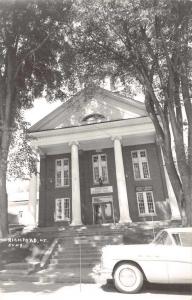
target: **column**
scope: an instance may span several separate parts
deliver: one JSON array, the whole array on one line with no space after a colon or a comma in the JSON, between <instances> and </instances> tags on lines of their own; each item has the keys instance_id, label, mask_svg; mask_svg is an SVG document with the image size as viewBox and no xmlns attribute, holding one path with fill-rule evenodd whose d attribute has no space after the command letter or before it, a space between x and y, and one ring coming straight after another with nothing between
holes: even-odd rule
<instances>
[{"instance_id":1,"label":"column","mask_svg":"<svg viewBox=\"0 0 192 300\"><path fill-rule=\"evenodd\" d=\"M38 222L38 226L43 227L47 226L46 222L47 216L46 218L47 210L47 187L49 183L47 185L47 158L46 154L42 154L41 152L40 159L39 185L39 199L37 207Z\"/></svg>"},{"instance_id":2,"label":"column","mask_svg":"<svg viewBox=\"0 0 192 300\"><path fill-rule=\"evenodd\" d=\"M117 185L119 204L120 214L120 218L119 222L122 223L132 222L130 217L129 210L129 206L127 193L126 182L125 177L123 160L121 142L121 138L117 137L115 137L114 139L113 137L114 143L114 149L115 161L116 171Z\"/></svg>"},{"instance_id":3,"label":"column","mask_svg":"<svg viewBox=\"0 0 192 300\"><path fill-rule=\"evenodd\" d=\"M38 182L37 178L39 173L39 165L38 154L37 156L36 165L37 173L33 173L30 179L29 186L29 202L28 206L29 210L29 216L28 221L29 225L36 226L37 224L37 211L36 213L37 207L37 202Z\"/></svg>"},{"instance_id":4,"label":"column","mask_svg":"<svg viewBox=\"0 0 192 300\"><path fill-rule=\"evenodd\" d=\"M81 208L80 191L80 187L79 168L79 164L78 147L78 143L76 142L72 142L71 145L71 163L72 183L72 221L71 225L75 226L78 225L82 225L81 214Z\"/></svg>"},{"instance_id":5,"label":"column","mask_svg":"<svg viewBox=\"0 0 192 300\"><path fill-rule=\"evenodd\" d=\"M168 193L169 201L172 217L171 219L174 220L181 220L181 217L180 212L178 206L176 197L172 187L171 181L170 181L166 166L165 165L163 154L163 152L161 148L161 153L163 164L164 171L166 183Z\"/></svg>"}]
</instances>

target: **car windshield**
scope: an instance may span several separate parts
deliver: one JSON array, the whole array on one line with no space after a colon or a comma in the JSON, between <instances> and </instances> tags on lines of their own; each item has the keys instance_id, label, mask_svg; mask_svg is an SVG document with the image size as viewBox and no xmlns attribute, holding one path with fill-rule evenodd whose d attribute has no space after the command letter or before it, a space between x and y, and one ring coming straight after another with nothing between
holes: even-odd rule
<instances>
[{"instance_id":1,"label":"car windshield","mask_svg":"<svg viewBox=\"0 0 192 300\"><path fill-rule=\"evenodd\" d=\"M177 246L178 245L185 247L192 247L192 233L190 232L182 232L178 233L173 233L172 236Z\"/></svg>"}]
</instances>

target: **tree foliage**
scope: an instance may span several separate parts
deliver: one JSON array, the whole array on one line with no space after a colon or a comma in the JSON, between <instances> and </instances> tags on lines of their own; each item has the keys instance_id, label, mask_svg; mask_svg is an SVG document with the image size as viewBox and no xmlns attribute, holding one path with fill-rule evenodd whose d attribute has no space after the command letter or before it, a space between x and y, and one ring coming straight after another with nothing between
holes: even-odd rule
<instances>
[{"instance_id":1,"label":"tree foliage","mask_svg":"<svg viewBox=\"0 0 192 300\"><path fill-rule=\"evenodd\" d=\"M156 130L157 140L163 151L165 162L178 202L181 211L186 213L186 223L192 226L192 113L191 92L192 42L192 2L187 0L138 0L134 1L114 0L80 0L76 8L79 17L75 24L72 35L74 44L79 50L79 58L82 64L81 73L81 78L99 80L109 74L114 82L118 77L125 86L134 77L142 86L145 97L146 108L152 120ZM175 165L174 155L176 159Z\"/></svg>"},{"instance_id":2,"label":"tree foliage","mask_svg":"<svg viewBox=\"0 0 192 300\"><path fill-rule=\"evenodd\" d=\"M28 130L29 126L30 126L28 122L24 121L24 118L20 118L17 122L16 125L14 133L13 131L12 140L10 146L8 158L7 179L11 181L17 179L28 180L31 176L32 174L37 172L37 163L38 159L37 154L31 146L32 138L33 137L29 136Z\"/></svg>"},{"instance_id":3,"label":"tree foliage","mask_svg":"<svg viewBox=\"0 0 192 300\"><path fill-rule=\"evenodd\" d=\"M0 203L0 236L7 235L7 216L6 181L8 157L10 146L13 141L18 123L21 127L21 111L32 106L34 98L42 96L46 96L48 101L53 101L57 98L65 98L67 93L74 88L74 72L75 54L72 46L68 38L69 25L71 21L71 1L67 0L63 1L43 0L31 0L29 1L17 0L0 1L0 105Z\"/></svg>"}]
</instances>

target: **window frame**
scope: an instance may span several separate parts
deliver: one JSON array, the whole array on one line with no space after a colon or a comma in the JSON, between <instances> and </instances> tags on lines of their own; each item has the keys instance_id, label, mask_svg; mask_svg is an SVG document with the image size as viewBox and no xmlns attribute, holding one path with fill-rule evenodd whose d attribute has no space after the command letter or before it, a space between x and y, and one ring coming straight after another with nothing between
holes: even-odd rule
<instances>
[{"instance_id":1,"label":"window frame","mask_svg":"<svg viewBox=\"0 0 192 300\"><path fill-rule=\"evenodd\" d=\"M154 199L153 191L138 191L137 193L136 191L136 196L137 204L139 215L140 217L147 216L156 216L155 202ZM147 197L147 193L150 193L151 195L153 207L154 212L149 212L149 208L148 203L149 203ZM142 194L143 198L143 202L145 211L143 214L141 211L141 209L139 205L139 200L138 195L141 194Z\"/></svg>"},{"instance_id":2,"label":"window frame","mask_svg":"<svg viewBox=\"0 0 192 300\"><path fill-rule=\"evenodd\" d=\"M54 218L55 222L59 222L68 221L68 223L71 219L71 204L70 199L69 197L65 197L63 198L56 198L55 201L55 207ZM57 219L57 211L56 213L57 206L57 202L60 201L61 201L62 215L62 219ZM68 215L70 216L66 217L65 214L65 208L66 210L65 203L67 200L68 202Z\"/></svg>"},{"instance_id":3,"label":"window frame","mask_svg":"<svg viewBox=\"0 0 192 300\"><path fill-rule=\"evenodd\" d=\"M132 164L134 179L135 181L146 180L151 180L151 178L149 166L147 151L146 149L141 149L137 150L132 150L131 153ZM136 163L139 165L139 169L140 177L138 178L136 178L136 173L134 167L134 165L135 161L134 163L133 153L137 152L135 153L137 153ZM148 172L148 176L146 179L144 176L143 168L142 163L145 162L147 163ZM145 159L143 159L140 155L140 154L143 150L145 153Z\"/></svg>"},{"instance_id":4,"label":"window frame","mask_svg":"<svg viewBox=\"0 0 192 300\"><path fill-rule=\"evenodd\" d=\"M70 187L70 165L69 158L64 157L66 158L56 159L55 162L55 188L61 188ZM57 182L57 173L58 171L57 166L58 168L57 162L60 161L61 161L61 185L58 185ZM67 161L68 163L68 175L67 180L68 178L68 184L65 184L64 168L65 164L64 166L64 161Z\"/></svg>"},{"instance_id":5,"label":"window frame","mask_svg":"<svg viewBox=\"0 0 192 300\"><path fill-rule=\"evenodd\" d=\"M93 184L95 185L99 185L99 182L96 181L96 178L94 170L94 157L98 157L98 163L99 175L99 179L102 175L102 170L101 157L103 154L106 158L106 167L107 175L106 173L107 180L101 182L104 184L109 184L109 177L108 170L107 155L106 153L100 153L98 154L93 154L92 157L92 164L93 180Z\"/></svg>"}]
</instances>

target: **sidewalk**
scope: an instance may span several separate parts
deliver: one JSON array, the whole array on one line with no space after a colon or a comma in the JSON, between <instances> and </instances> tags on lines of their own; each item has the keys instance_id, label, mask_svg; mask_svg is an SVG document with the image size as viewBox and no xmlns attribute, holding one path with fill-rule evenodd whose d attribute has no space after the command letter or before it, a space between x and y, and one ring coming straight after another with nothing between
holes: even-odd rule
<instances>
[{"instance_id":1,"label":"sidewalk","mask_svg":"<svg viewBox=\"0 0 192 300\"><path fill-rule=\"evenodd\" d=\"M75 299L75 297L81 300L95 300L99 298L107 300L122 300L126 299L133 300L154 300L154 296L156 300L192 300L191 291L191 287L181 287L175 286L177 287L169 286L171 287L159 286L153 286L143 290L140 294L136 294L130 295L118 293L114 288L111 282L105 285L93 284L76 284L72 285L54 284L46 284L22 282L12 283L0 282L0 300L35 300L54 300Z\"/></svg>"}]
</instances>

